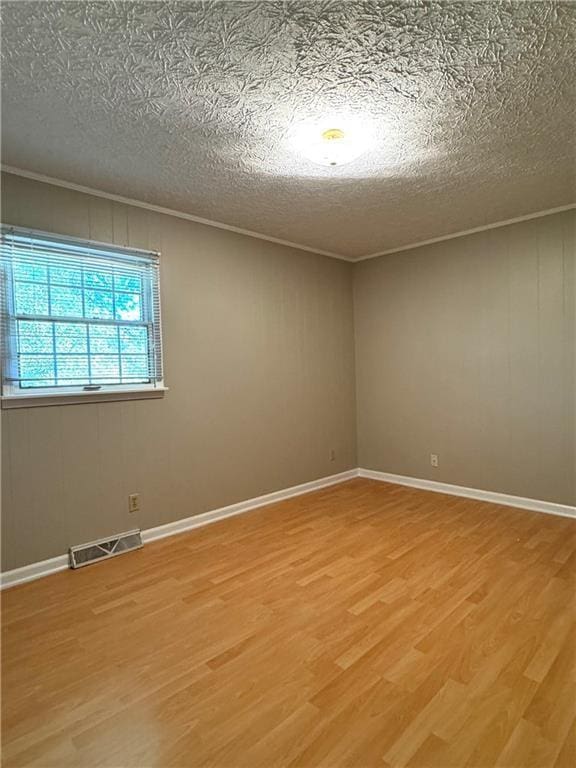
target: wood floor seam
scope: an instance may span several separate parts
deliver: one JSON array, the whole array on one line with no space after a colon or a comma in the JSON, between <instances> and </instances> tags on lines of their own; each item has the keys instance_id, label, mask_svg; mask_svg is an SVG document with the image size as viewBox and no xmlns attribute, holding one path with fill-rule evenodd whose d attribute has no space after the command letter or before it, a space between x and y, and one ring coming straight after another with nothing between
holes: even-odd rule
<instances>
[{"instance_id":1,"label":"wood floor seam","mask_svg":"<svg viewBox=\"0 0 576 768\"><path fill-rule=\"evenodd\" d=\"M2 767L7 768L395 768L572 768L576 763L576 520L358 478L146 545L142 550L75 572L67 571L10 589L2 594Z\"/></svg>"}]
</instances>

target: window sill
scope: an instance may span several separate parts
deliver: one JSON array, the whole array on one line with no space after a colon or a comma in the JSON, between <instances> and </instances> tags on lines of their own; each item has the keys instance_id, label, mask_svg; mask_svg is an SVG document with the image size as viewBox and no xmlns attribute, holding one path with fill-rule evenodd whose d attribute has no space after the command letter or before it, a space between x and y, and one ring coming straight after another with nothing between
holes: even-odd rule
<instances>
[{"instance_id":1,"label":"window sill","mask_svg":"<svg viewBox=\"0 0 576 768\"><path fill-rule=\"evenodd\" d=\"M100 391L77 392L65 394L51 393L16 395L6 395L1 398L2 409L10 409L93 403L134 400L155 399L163 398L169 387L162 386L148 389L126 389L115 391L108 390Z\"/></svg>"}]
</instances>

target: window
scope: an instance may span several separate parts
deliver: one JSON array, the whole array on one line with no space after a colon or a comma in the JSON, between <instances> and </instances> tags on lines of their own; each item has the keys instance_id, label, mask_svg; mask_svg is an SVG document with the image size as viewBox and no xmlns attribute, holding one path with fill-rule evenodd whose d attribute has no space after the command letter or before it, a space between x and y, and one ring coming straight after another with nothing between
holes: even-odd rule
<instances>
[{"instance_id":1,"label":"window","mask_svg":"<svg viewBox=\"0 0 576 768\"><path fill-rule=\"evenodd\" d=\"M62 396L83 399L96 393L109 396L163 390L160 319L158 254L62 237L10 227L2 227L0 251L3 279L3 399Z\"/></svg>"}]
</instances>

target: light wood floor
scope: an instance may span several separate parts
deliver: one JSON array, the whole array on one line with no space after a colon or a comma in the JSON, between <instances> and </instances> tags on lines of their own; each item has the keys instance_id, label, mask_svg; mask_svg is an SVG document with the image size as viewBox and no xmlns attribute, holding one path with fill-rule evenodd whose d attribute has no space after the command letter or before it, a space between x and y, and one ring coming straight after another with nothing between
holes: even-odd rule
<instances>
[{"instance_id":1,"label":"light wood floor","mask_svg":"<svg viewBox=\"0 0 576 768\"><path fill-rule=\"evenodd\" d=\"M147 546L144 550L75 572L67 572L7 591L3 599L3 766L142 768L299 766L409 768L575 766L575 612L573 578L576 558L575 521L365 480L355 480Z\"/></svg>"}]
</instances>

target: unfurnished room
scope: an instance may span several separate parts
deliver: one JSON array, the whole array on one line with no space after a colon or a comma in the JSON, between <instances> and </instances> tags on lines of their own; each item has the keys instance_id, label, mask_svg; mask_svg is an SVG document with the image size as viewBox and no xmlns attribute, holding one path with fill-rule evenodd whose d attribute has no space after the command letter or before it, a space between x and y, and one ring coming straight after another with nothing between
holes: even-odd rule
<instances>
[{"instance_id":1,"label":"unfurnished room","mask_svg":"<svg viewBox=\"0 0 576 768\"><path fill-rule=\"evenodd\" d=\"M1 768L575 768L576 753L576 2L507 0L1 1L1 228L0 237L1 431Z\"/></svg>"}]
</instances>

